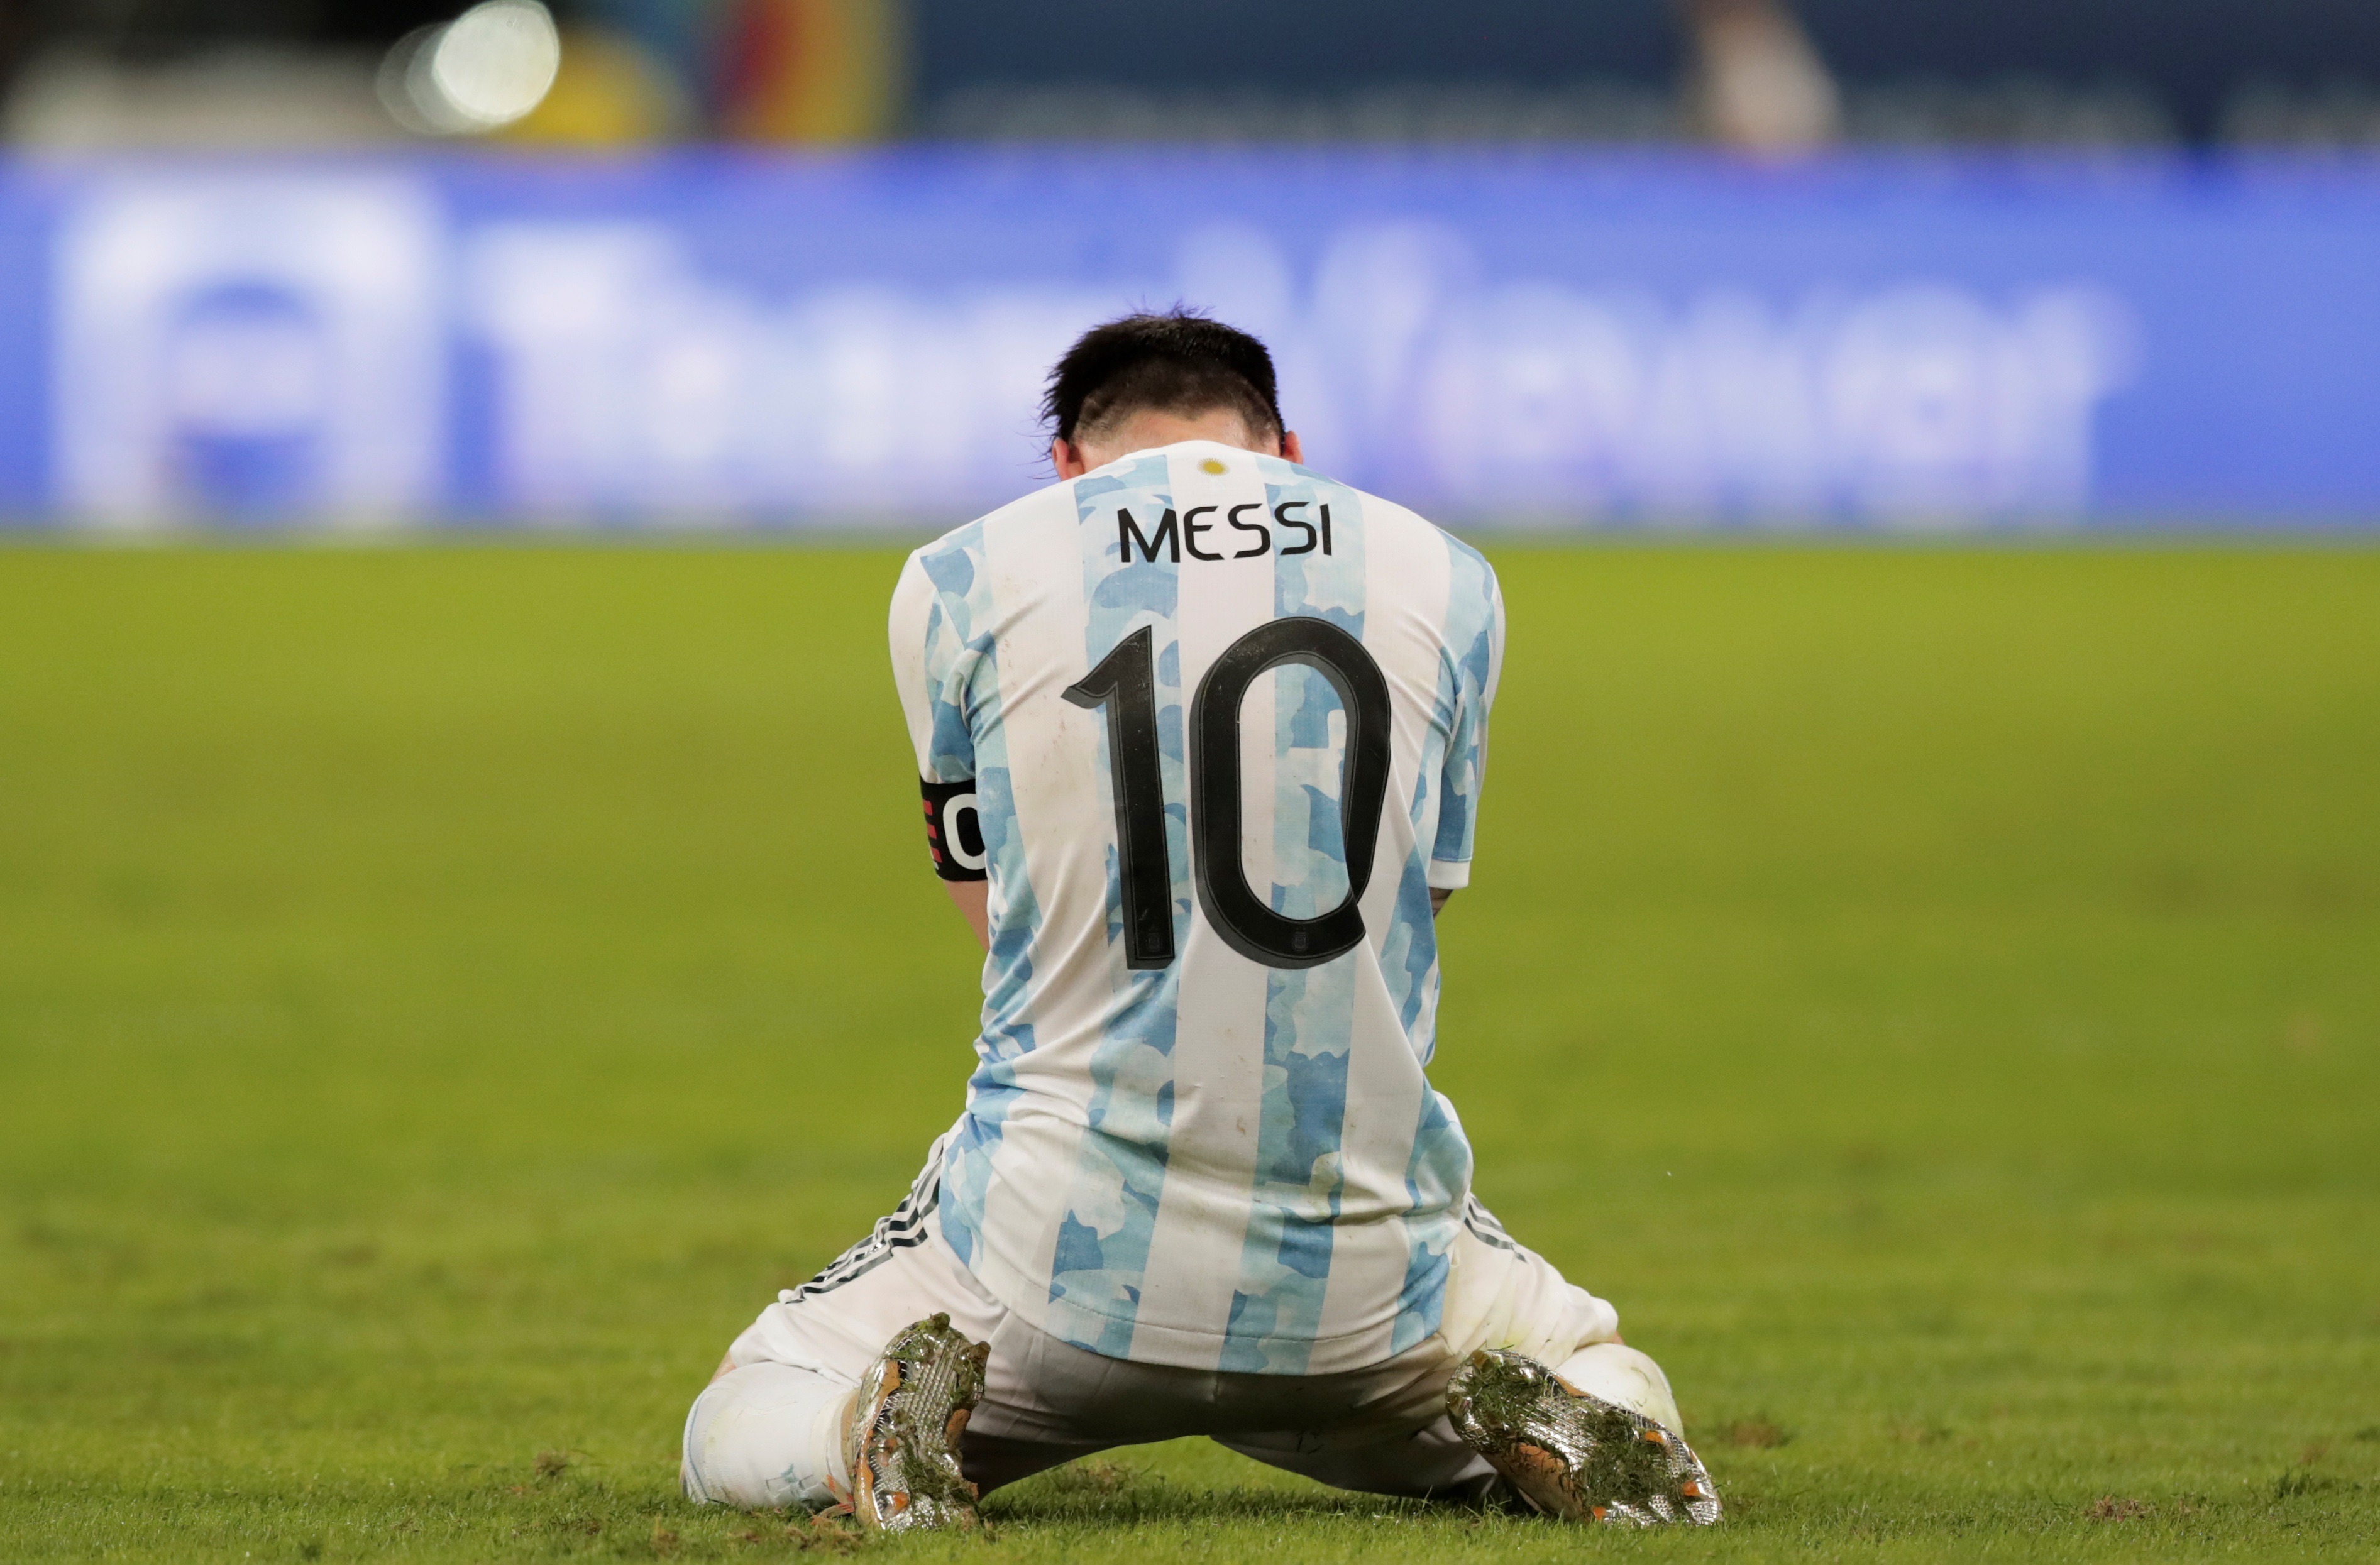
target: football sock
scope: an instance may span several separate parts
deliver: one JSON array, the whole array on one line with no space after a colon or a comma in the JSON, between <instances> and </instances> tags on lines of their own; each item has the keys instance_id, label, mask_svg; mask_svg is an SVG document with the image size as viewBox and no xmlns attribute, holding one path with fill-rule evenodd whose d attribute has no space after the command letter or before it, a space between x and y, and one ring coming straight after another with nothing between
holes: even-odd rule
<instances>
[{"instance_id":1,"label":"football sock","mask_svg":"<svg viewBox=\"0 0 2380 1565\"><path fill-rule=\"evenodd\" d=\"M1616 1341L1593 1344L1552 1367L1557 1376L1573 1389L1655 1420L1675 1434L1683 1435L1682 1419L1666 1377L1656 1362L1639 1350Z\"/></svg>"},{"instance_id":2,"label":"football sock","mask_svg":"<svg viewBox=\"0 0 2380 1565\"><path fill-rule=\"evenodd\" d=\"M681 1480L689 1499L746 1509L824 1509L849 1491L843 1437L856 1389L812 1371L772 1362L739 1367L710 1384L698 1398L687 1418Z\"/></svg>"}]
</instances>

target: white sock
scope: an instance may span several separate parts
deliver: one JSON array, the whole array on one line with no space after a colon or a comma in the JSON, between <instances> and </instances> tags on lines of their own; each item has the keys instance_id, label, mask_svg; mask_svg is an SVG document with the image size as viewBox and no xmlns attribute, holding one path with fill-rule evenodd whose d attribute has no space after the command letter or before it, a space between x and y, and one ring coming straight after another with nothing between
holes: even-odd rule
<instances>
[{"instance_id":1,"label":"white sock","mask_svg":"<svg viewBox=\"0 0 2380 1565\"><path fill-rule=\"evenodd\" d=\"M847 1491L849 1480L842 1438L856 1389L812 1371L773 1362L740 1366L706 1388L689 1412L683 1447L682 1485L689 1499L748 1510L796 1508L816 1510L836 1502L830 1483Z\"/></svg>"},{"instance_id":2,"label":"white sock","mask_svg":"<svg viewBox=\"0 0 2380 1565\"><path fill-rule=\"evenodd\" d=\"M1575 1389L1650 1418L1682 1437L1685 1431L1666 1376L1649 1355L1620 1342L1605 1342L1589 1345L1555 1367L1555 1374Z\"/></svg>"}]
</instances>

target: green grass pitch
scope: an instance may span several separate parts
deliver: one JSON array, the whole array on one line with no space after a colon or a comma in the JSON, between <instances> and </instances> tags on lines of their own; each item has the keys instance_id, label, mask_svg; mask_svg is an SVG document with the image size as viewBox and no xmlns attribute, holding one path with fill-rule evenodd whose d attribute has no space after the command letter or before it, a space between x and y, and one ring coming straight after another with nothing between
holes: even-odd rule
<instances>
[{"instance_id":1,"label":"green grass pitch","mask_svg":"<svg viewBox=\"0 0 2380 1565\"><path fill-rule=\"evenodd\" d=\"M995 1496L992 1535L889 1542L869 1551L924 1560L2372 1558L2380 1551L2380 553L2342 550L1509 549L1497 552L1513 623L1475 884L1448 909L1439 1065L1478 1147L1481 1193L1521 1237L1620 1306L1629 1338L1664 1361L1731 1510L1714 1532L1632 1536L1336 1495L1192 1442L1117 1453ZM847 1547L833 1536L685 1507L674 1491L680 1418L732 1333L888 1208L960 1101L977 962L927 868L880 634L892 552L463 547L414 550L0 551L0 1559L762 1559Z\"/></svg>"}]
</instances>

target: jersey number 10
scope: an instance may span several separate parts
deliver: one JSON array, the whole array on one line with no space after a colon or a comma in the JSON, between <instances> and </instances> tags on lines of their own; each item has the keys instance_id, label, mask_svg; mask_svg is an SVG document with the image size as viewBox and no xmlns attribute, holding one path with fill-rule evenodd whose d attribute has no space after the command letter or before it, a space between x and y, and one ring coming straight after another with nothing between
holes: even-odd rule
<instances>
[{"instance_id":1,"label":"jersey number 10","mask_svg":"<svg viewBox=\"0 0 2380 1565\"><path fill-rule=\"evenodd\" d=\"M1369 882L1390 771L1390 705L1385 676L1359 640L1321 618L1296 616L1271 621L1241 637L1215 662L1198 685L1188 717L1190 848L1197 896L1210 924L1233 950L1269 967L1304 969L1353 950L1366 933L1358 904ZM1347 892L1337 906L1313 918L1293 918L1277 912L1249 884L1243 861L1241 709L1251 685L1269 670L1292 662L1313 668L1334 686L1346 720L1340 801ZM1146 626L1129 636L1064 697L1078 707L1105 710L1114 800L1127 968L1163 969L1175 957L1165 804L1159 746L1152 630Z\"/></svg>"}]
</instances>

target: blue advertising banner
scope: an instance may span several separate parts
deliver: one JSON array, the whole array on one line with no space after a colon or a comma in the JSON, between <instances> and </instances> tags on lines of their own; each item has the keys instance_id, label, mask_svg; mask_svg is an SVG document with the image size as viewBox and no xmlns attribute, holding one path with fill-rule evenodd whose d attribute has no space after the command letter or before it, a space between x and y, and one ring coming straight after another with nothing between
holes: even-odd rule
<instances>
[{"instance_id":1,"label":"blue advertising banner","mask_svg":"<svg viewBox=\"0 0 2380 1565\"><path fill-rule=\"evenodd\" d=\"M1036 403L1047 367L1076 331L1130 309L1190 303L1262 334L1281 360L1284 406L1316 466L1452 521L1514 526L1969 528L2374 525L2380 508L2380 163L1850 159L1770 169L1688 155L1542 152L919 148L806 157L705 150L614 161L473 157L278 162L20 162L0 165L0 516L111 529L166 525L951 525L1049 479Z\"/></svg>"}]
</instances>

